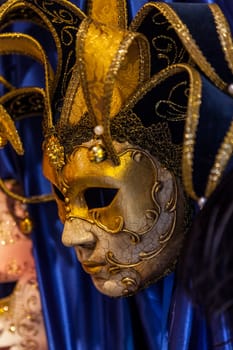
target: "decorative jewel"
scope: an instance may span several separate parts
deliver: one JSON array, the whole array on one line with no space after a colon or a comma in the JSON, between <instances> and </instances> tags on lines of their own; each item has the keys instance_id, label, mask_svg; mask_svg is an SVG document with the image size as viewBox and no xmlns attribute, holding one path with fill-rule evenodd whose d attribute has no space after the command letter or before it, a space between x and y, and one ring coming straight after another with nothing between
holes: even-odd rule
<instances>
[{"instance_id":1,"label":"decorative jewel","mask_svg":"<svg viewBox=\"0 0 233 350\"><path fill-rule=\"evenodd\" d=\"M64 165L65 164L64 159L64 148L60 143L59 139L54 135L52 135L48 140L46 143L46 152L49 158L50 163L58 170L61 169Z\"/></svg>"},{"instance_id":2,"label":"decorative jewel","mask_svg":"<svg viewBox=\"0 0 233 350\"><path fill-rule=\"evenodd\" d=\"M21 230L23 234L27 235L31 233L33 228L33 224L31 219L29 217L25 217L25 218L21 220L19 226L20 226L20 230Z\"/></svg>"},{"instance_id":3,"label":"decorative jewel","mask_svg":"<svg viewBox=\"0 0 233 350\"><path fill-rule=\"evenodd\" d=\"M94 129L95 139L97 140L96 144L92 146L89 150L89 158L91 162L94 162L99 163L103 161L107 158L107 153L103 145L102 146L102 141L98 139L99 137L99 136L103 135L104 131L104 127L101 125L96 125Z\"/></svg>"},{"instance_id":4,"label":"decorative jewel","mask_svg":"<svg viewBox=\"0 0 233 350\"><path fill-rule=\"evenodd\" d=\"M99 163L103 161L107 158L107 154L105 149L102 145L98 143L99 144L97 144L93 146L89 149L89 158L91 162L94 162Z\"/></svg>"}]
</instances>

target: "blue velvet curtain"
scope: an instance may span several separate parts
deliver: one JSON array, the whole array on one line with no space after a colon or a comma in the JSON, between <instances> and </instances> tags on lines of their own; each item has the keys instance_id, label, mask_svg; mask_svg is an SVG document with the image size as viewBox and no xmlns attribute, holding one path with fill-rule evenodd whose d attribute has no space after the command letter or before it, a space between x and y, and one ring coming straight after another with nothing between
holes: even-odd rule
<instances>
[{"instance_id":1,"label":"blue velvet curtain","mask_svg":"<svg viewBox=\"0 0 233 350\"><path fill-rule=\"evenodd\" d=\"M64 247L61 242L61 236L62 226L57 216L57 209L55 203L30 205L30 211L34 224L34 231L32 236L43 309L48 341L50 350L181 350L202 350L213 349L228 350L233 349L233 343L229 342L229 331L225 317L214 320L208 325L199 309L194 308L186 296L180 285L175 272L160 281L134 296L120 299L112 299L100 294L93 286L88 275L83 272L72 249ZM36 117L19 123L18 127L23 140L26 151L24 157L16 157L10 148L0 152L0 173L3 178L16 177L22 182L27 195L51 192L50 184L43 178L41 164L41 145L42 141L41 126L41 118ZM43 85L43 75L38 66L23 58L2 58L0 67L17 86L30 85L31 81L35 86ZM233 0L216 0L222 9L233 27ZM146 0L129 0L129 17L133 17ZM73 0L81 9L85 10L85 0ZM30 32L30 26L25 26L25 31ZM214 1L196 1L191 2L210 2ZM169 0L165 2L171 3L176 1ZM42 37L44 33L36 33ZM53 47L50 53L52 58L53 52ZM190 1L178 1L185 3Z\"/></svg>"}]
</instances>

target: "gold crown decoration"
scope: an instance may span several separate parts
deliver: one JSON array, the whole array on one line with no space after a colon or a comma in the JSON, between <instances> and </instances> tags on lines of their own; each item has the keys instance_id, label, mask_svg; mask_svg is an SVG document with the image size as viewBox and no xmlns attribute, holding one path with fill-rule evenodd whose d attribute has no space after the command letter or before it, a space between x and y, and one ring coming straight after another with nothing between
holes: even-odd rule
<instances>
[{"instance_id":1,"label":"gold crown decoration","mask_svg":"<svg viewBox=\"0 0 233 350\"><path fill-rule=\"evenodd\" d=\"M230 80L233 75L233 46L228 25L217 5L206 5L205 9L212 29L214 45L220 56L220 64L213 59L213 52L205 49L204 40L198 43L194 28L181 12L179 6L153 2L145 4L128 27L127 20L127 0L89 0L86 14L66 0L8 0L0 8L0 25L4 32L12 21L32 21L34 25L43 27L51 36L57 51L57 65L54 72L46 54L46 49L34 37L21 33L0 33L0 55L7 55L12 53L28 56L41 64L44 69L45 85L43 89L38 87L14 88L2 77L0 81L11 89L0 100L2 119L0 134L9 140L19 153L22 149L13 122L43 112L43 171L53 185L61 220L71 225L74 220L82 220L110 232L113 224L108 213L102 208L99 212L88 210L83 197L86 189L102 186L109 189L111 181L115 176L114 190L124 177L128 179L126 168L132 168L140 163L135 154L147 158L148 164L153 163L154 174L166 177L160 168L171 173L173 181L168 181L173 190L170 199L161 195L163 181L153 179L151 186L151 201L158 211L155 216L152 209L146 209L146 221L144 229L140 228L139 233L133 230L133 223L124 226L118 205L108 204L115 216L114 220L123 224L111 231L118 234L120 226L123 232L137 238L133 244L140 244L140 240L150 231L151 227L155 228L160 214L168 215L172 224L161 233L158 245L148 252L141 250L139 261L130 266L142 265L142 256L154 257L161 253L168 242L172 240L181 221L179 211L184 212L183 221L189 221L187 197L191 197L201 206L217 186L227 166L233 151L232 133L233 125L231 121L213 150L214 160L207 178L204 194L196 193L193 176L195 165L195 152L198 147L198 132L204 116L213 113L213 109L205 98L212 95L227 102L230 108L233 103L231 95ZM115 268L124 269L122 280L128 276L123 275L130 264L120 262L108 250L108 262L115 263ZM177 257L178 252L161 274L167 274ZM102 168L106 181L102 183L100 173ZM34 202L40 201L40 197L35 197ZM180 229L185 231L187 222ZM182 185L186 193L182 194ZM4 190L1 180L0 185Z\"/></svg>"},{"instance_id":2,"label":"gold crown decoration","mask_svg":"<svg viewBox=\"0 0 233 350\"><path fill-rule=\"evenodd\" d=\"M58 56L57 70L54 74L42 47L35 39L24 34L13 33L1 34L1 55L15 53L29 56L39 61L45 68L45 88L43 92L22 89L17 91L18 98L24 96L24 103L26 94L41 94L40 99L44 107L44 124L45 144L49 143L48 150L51 160L60 169L64 163L62 147L59 143L67 137L67 128L72 128L88 115L94 126L102 126L102 133L97 138L103 145L108 155L116 165L118 161L112 143L110 124L114 124L114 119L124 107L128 100L143 83L150 80L150 72L151 60L156 59L152 51L150 57L148 42L137 30L148 36L144 24L148 17L152 19L155 24L154 30L163 23L170 27L170 32L178 38L177 43L181 46L179 54L171 60L169 49L162 52L156 43L161 40L161 36L156 36L149 42L150 46L158 48L158 56L160 61L165 60L169 70L173 64L188 63L189 67L183 66L183 70L192 69L192 65L198 66L218 88L226 90L229 86L207 60L193 38L188 28L171 6L161 3L147 3L139 12L127 31L127 8L126 1L113 1L104 3L100 1L88 1L88 17L75 6L66 1L52 1L48 3L41 1L24 1L8 0L0 7L1 28L6 28L11 21L22 20L30 21L46 28L51 34L56 45ZM212 4L208 6L213 15L221 46L229 66L232 72L232 43L228 24L218 7ZM101 55L105 61L104 70L99 74L93 69L101 60ZM53 114L62 105L62 111L56 127ZM52 155L51 144L55 153L60 154L60 159ZM141 89L141 95L146 94L146 89ZM185 187L190 187L184 178ZM12 101L17 97L8 96ZM170 39L166 31L166 40ZM171 106L174 101L168 100ZM51 136L54 141L48 141ZM177 70L172 67L174 74ZM185 166L185 173L187 173L187 166ZM97 147L100 153L102 148ZM172 36L171 42L175 42ZM127 84L123 83L127 78ZM154 85L159 83L155 80ZM97 37L96 41L91 39Z\"/></svg>"}]
</instances>

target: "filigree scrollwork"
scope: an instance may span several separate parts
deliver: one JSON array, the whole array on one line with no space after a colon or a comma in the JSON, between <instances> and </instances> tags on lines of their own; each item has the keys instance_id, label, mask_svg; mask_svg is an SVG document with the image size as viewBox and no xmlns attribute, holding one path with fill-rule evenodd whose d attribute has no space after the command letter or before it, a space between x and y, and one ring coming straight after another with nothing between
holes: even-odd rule
<instances>
[{"instance_id":1,"label":"filigree scrollwork","mask_svg":"<svg viewBox=\"0 0 233 350\"><path fill-rule=\"evenodd\" d=\"M181 104L180 101L180 97L181 93L184 97L189 95L188 94L188 85L187 81L183 81L172 88L168 95L168 98L165 100L160 100L156 103L155 108L155 112L159 117L169 121L180 121L185 120L187 113L187 104Z\"/></svg>"}]
</instances>

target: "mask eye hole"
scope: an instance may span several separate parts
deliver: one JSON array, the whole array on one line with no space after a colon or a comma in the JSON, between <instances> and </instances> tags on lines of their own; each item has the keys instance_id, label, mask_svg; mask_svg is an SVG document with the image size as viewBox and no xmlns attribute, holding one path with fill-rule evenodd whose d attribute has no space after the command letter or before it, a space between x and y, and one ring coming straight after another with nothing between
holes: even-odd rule
<instances>
[{"instance_id":1,"label":"mask eye hole","mask_svg":"<svg viewBox=\"0 0 233 350\"><path fill-rule=\"evenodd\" d=\"M101 208L106 207L111 204L111 203L115 197L118 191L118 189L110 188L89 188L84 192L84 196L88 209Z\"/></svg>"},{"instance_id":2,"label":"mask eye hole","mask_svg":"<svg viewBox=\"0 0 233 350\"><path fill-rule=\"evenodd\" d=\"M11 295L13 292L17 282L16 281L14 282L7 282L1 283L0 288L0 298L5 298Z\"/></svg>"},{"instance_id":3,"label":"mask eye hole","mask_svg":"<svg viewBox=\"0 0 233 350\"><path fill-rule=\"evenodd\" d=\"M59 199L64 202L65 200L65 198L61 191L54 185L53 184L53 189L55 194L58 198Z\"/></svg>"}]
</instances>

